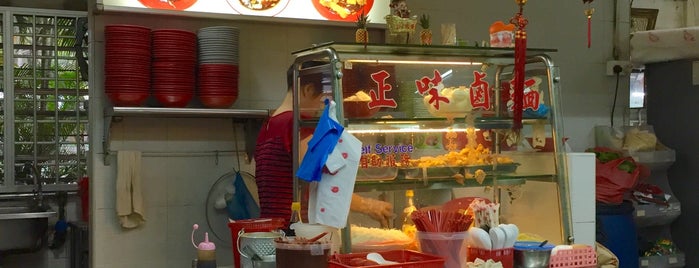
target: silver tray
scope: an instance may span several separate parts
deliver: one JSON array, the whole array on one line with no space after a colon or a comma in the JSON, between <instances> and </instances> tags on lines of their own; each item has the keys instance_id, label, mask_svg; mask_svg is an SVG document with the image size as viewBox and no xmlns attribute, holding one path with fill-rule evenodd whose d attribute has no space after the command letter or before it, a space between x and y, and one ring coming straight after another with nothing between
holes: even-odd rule
<instances>
[{"instance_id":1,"label":"silver tray","mask_svg":"<svg viewBox=\"0 0 699 268\"><path fill-rule=\"evenodd\" d=\"M356 180L361 181L380 181L393 180L397 177L398 173L398 168L394 167L374 167L364 168L360 167L357 172Z\"/></svg>"},{"instance_id":2,"label":"silver tray","mask_svg":"<svg viewBox=\"0 0 699 268\"><path fill-rule=\"evenodd\" d=\"M435 179L456 178L462 176L466 173L474 174L479 169L489 173L506 174L515 172L520 163L509 163L507 164L498 164L495 170L493 165L478 165L458 167L431 167L421 168L417 167L413 168L408 168L400 169L405 179Z\"/></svg>"}]
</instances>

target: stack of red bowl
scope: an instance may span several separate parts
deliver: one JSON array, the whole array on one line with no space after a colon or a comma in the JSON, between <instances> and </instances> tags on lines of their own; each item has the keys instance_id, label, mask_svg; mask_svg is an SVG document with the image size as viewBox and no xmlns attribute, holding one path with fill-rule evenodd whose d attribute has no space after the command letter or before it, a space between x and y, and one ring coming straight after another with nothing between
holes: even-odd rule
<instances>
[{"instance_id":1,"label":"stack of red bowl","mask_svg":"<svg viewBox=\"0 0 699 268\"><path fill-rule=\"evenodd\" d=\"M152 31L153 51L152 76L152 83L153 95L160 104L166 107L183 107L187 106L194 96L195 92L196 65L197 59L196 49L197 43L197 37L195 33L187 31L172 29L161 29Z\"/></svg>"},{"instance_id":2,"label":"stack of red bowl","mask_svg":"<svg viewBox=\"0 0 699 268\"><path fill-rule=\"evenodd\" d=\"M238 50L239 32L238 28L225 26L215 26L200 29L197 34L199 47L198 54L199 63L198 72L198 97L203 105L210 108L228 108L236 101L238 96L239 58Z\"/></svg>"},{"instance_id":3,"label":"stack of red bowl","mask_svg":"<svg viewBox=\"0 0 699 268\"><path fill-rule=\"evenodd\" d=\"M229 108L236 100L238 96L238 78L239 74L238 65L222 64L199 64L198 85L199 92L198 96L203 105L210 108Z\"/></svg>"},{"instance_id":4,"label":"stack of red bowl","mask_svg":"<svg viewBox=\"0 0 699 268\"><path fill-rule=\"evenodd\" d=\"M151 51L151 31L149 28L132 25L107 25L105 28L105 62L104 66L105 80L105 93L115 106L142 106L148 97L150 85Z\"/></svg>"}]
</instances>

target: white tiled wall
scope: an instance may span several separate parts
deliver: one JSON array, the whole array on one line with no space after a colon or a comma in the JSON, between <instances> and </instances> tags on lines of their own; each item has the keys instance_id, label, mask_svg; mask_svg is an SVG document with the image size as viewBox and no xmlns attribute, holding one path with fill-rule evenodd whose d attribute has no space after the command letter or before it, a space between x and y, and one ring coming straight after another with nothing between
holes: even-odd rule
<instances>
[{"instance_id":1,"label":"white tiled wall","mask_svg":"<svg viewBox=\"0 0 699 268\"><path fill-rule=\"evenodd\" d=\"M223 119L187 119L127 118L122 122L112 125L112 147L113 151L126 150L137 150L143 152L142 167L142 181L144 192L145 212L147 220L143 226L132 230L126 230L119 227L115 209L115 162L110 166L96 184L94 201L96 208L94 216L93 233L95 267L190 267L191 261L195 256L195 251L189 239L193 224L200 224L198 243L204 231L209 231L204 213L206 198L211 187L220 177L238 167L234 156L226 153L192 156L187 156L188 152L223 150L234 150L236 137L234 133L231 120ZM219 264L230 264L232 255L230 245L219 243L217 253ZM241 169L250 172L251 166L243 160ZM229 235L228 229L217 230L224 235ZM162 152L174 152L173 156L163 156ZM243 140L238 144L242 148Z\"/></svg>"}]
</instances>

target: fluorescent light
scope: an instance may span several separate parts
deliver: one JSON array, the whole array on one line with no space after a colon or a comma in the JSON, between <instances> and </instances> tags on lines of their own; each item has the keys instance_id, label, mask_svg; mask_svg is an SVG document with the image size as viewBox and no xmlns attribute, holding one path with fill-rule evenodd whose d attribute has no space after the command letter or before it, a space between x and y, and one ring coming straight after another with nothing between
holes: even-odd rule
<instances>
[{"instance_id":1,"label":"fluorescent light","mask_svg":"<svg viewBox=\"0 0 699 268\"><path fill-rule=\"evenodd\" d=\"M347 129L348 132L354 134L362 134L383 133L433 133L456 132L464 132L468 129L464 128L440 129L428 129L408 128L403 129L359 129L355 130L351 129ZM480 129L474 129L477 131Z\"/></svg>"},{"instance_id":2,"label":"fluorescent light","mask_svg":"<svg viewBox=\"0 0 699 268\"><path fill-rule=\"evenodd\" d=\"M453 69L449 69L449 70L445 72L441 75L443 79L445 79L453 73Z\"/></svg>"},{"instance_id":3,"label":"fluorescent light","mask_svg":"<svg viewBox=\"0 0 699 268\"><path fill-rule=\"evenodd\" d=\"M476 65L482 65L482 62L464 62L442 61L429 61L407 60L368 60L355 59L351 60L348 60L348 62L359 63L366 63L389 64L410 64L433 65L469 65L467 66Z\"/></svg>"}]
</instances>

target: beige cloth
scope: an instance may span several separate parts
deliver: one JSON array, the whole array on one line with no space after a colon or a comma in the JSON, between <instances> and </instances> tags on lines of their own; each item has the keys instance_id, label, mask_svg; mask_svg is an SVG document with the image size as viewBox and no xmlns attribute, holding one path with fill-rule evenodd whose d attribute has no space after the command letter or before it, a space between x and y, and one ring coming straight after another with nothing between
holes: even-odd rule
<instances>
[{"instance_id":1,"label":"beige cloth","mask_svg":"<svg viewBox=\"0 0 699 268\"><path fill-rule=\"evenodd\" d=\"M597 250L598 267L603 268L618 268L619 266L619 261L615 254L601 244L600 243L596 243L597 248L596 252Z\"/></svg>"},{"instance_id":2,"label":"beige cloth","mask_svg":"<svg viewBox=\"0 0 699 268\"><path fill-rule=\"evenodd\" d=\"M119 151L117 158L116 200L116 211L120 223L123 228L135 228L145 222L145 213L143 205L143 200L141 182L141 152L135 151Z\"/></svg>"}]
</instances>

